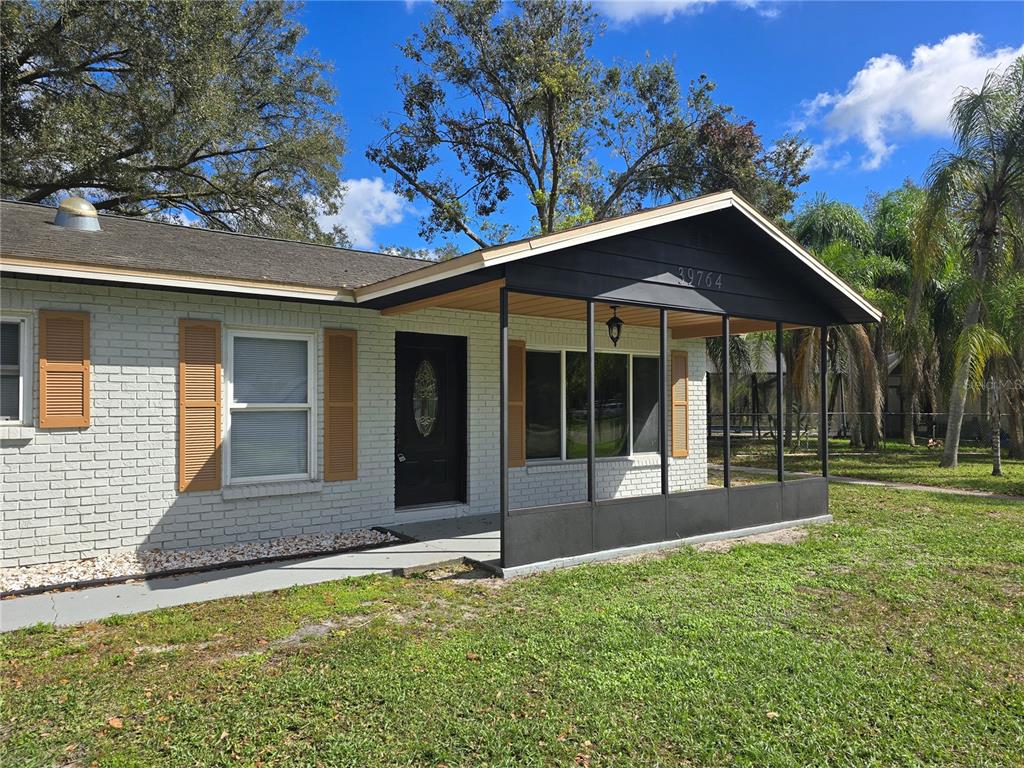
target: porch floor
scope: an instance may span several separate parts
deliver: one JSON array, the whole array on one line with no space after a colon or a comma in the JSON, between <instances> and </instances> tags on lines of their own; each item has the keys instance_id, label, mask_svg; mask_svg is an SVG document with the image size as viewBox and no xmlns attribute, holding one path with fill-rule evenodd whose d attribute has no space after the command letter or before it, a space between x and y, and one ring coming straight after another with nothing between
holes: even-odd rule
<instances>
[{"instance_id":1,"label":"porch floor","mask_svg":"<svg viewBox=\"0 0 1024 768\"><path fill-rule=\"evenodd\" d=\"M500 538L497 515L403 524L392 528L418 541L374 549L148 580L141 582L27 596L0 601L0 631L5 632L40 623L67 625L97 620L118 614L129 614L169 607L372 574L391 573L397 569L420 568L461 558L483 561L496 561L500 555Z\"/></svg>"}]
</instances>

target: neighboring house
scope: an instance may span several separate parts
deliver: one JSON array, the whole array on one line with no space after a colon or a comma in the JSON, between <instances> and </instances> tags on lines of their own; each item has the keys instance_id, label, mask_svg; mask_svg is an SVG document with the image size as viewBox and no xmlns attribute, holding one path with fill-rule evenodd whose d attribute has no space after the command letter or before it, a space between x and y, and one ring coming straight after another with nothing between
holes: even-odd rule
<instances>
[{"instance_id":1,"label":"neighboring house","mask_svg":"<svg viewBox=\"0 0 1024 768\"><path fill-rule=\"evenodd\" d=\"M2 373L3 566L52 562L119 550L187 548L470 514L500 513L505 566L825 514L828 488L821 479L707 490L704 337L721 333L878 320L878 312L731 191L723 192L551 235L488 248L440 263L95 214L87 207L62 209L20 203L0 202Z\"/></svg>"}]
</instances>

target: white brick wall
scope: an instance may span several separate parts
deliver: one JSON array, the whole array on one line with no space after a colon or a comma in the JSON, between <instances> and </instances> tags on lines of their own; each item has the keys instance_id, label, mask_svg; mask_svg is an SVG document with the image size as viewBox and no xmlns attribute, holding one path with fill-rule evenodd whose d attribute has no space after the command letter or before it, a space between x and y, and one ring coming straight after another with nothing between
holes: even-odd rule
<instances>
[{"instance_id":1,"label":"white brick wall","mask_svg":"<svg viewBox=\"0 0 1024 768\"><path fill-rule=\"evenodd\" d=\"M495 314L431 310L388 318L367 310L265 300L5 279L0 294L3 311L36 313L39 309L81 310L92 314L92 423L89 428L36 431L27 439L0 425L0 534L3 540L0 564L6 566L72 559L121 550L195 547L497 510L498 330ZM178 319L184 317L221 320L225 327L316 331L319 371L324 326L359 330L359 478L348 482L310 482L225 488L219 491L179 494L176 489ZM468 503L419 511L394 511L394 333L402 330L467 336L469 360ZM580 499L585 495L585 465L581 463L532 465L510 472L510 497L515 507ZM690 457L671 461L672 490L704 487L706 479L703 341L685 343L690 352ZM660 485L657 457L598 461L599 497L657 493ZM509 335L526 339L529 345L583 347L583 324L513 316ZM657 331L626 326L619 349L657 353ZM32 323L34 361L38 351L38 327ZM36 391L26 405L30 412L36 411ZM599 333L599 348L611 345Z\"/></svg>"}]
</instances>

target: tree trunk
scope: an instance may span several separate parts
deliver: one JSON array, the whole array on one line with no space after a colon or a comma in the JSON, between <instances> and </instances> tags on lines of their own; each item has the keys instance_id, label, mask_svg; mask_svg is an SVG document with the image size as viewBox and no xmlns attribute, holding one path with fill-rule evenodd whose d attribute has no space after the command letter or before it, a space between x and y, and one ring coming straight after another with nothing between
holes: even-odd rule
<instances>
[{"instance_id":1,"label":"tree trunk","mask_svg":"<svg viewBox=\"0 0 1024 768\"><path fill-rule=\"evenodd\" d=\"M902 429L904 441L911 446L916 445L915 424L914 420L916 399L916 385L914 372L916 365L909 359L910 355L905 351L902 359L901 382Z\"/></svg>"},{"instance_id":2,"label":"tree trunk","mask_svg":"<svg viewBox=\"0 0 1024 768\"><path fill-rule=\"evenodd\" d=\"M943 455L940 467L958 467L958 452L969 381L971 360L966 356L958 364L951 390L946 435ZM992 232L980 235L976 247L974 264L972 270L972 277L977 285L984 286L994 235L994 221ZM963 330L973 327L980 321L981 299L976 297L971 302L965 315Z\"/></svg>"},{"instance_id":3,"label":"tree trunk","mask_svg":"<svg viewBox=\"0 0 1024 768\"><path fill-rule=\"evenodd\" d=\"M786 388L786 408L785 431L785 446L791 449L793 441L793 428L795 417L795 397L791 381L787 381L788 386Z\"/></svg>"},{"instance_id":4,"label":"tree trunk","mask_svg":"<svg viewBox=\"0 0 1024 768\"><path fill-rule=\"evenodd\" d=\"M837 416L836 403L842 383L841 379L838 374L832 376L829 393L828 413ZM829 426L828 434L831 434L831 425L829 421L828 428Z\"/></svg>"},{"instance_id":5,"label":"tree trunk","mask_svg":"<svg viewBox=\"0 0 1024 768\"><path fill-rule=\"evenodd\" d=\"M884 321L876 327L872 336L872 350L875 362L876 380L873 386L866 387L865 399L866 411L864 430L864 444L865 450L874 451L878 450L884 431L883 406L888 377L885 340L886 336L886 327Z\"/></svg>"},{"instance_id":6,"label":"tree trunk","mask_svg":"<svg viewBox=\"0 0 1024 768\"><path fill-rule=\"evenodd\" d=\"M1001 476L1001 434L1000 399L997 382L993 376L992 386L988 394L988 410L991 434L991 443L993 455L993 461L992 476Z\"/></svg>"},{"instance_id":7,"label":"tree trunk","mask_svg":"<svg viewBox=\"0 0 1024 768\"><path fill-rule=\"evenodd\" d=\"M1019 396L1016 392L1012 391L1007 399L1008 403L1009 430L1010 442L1009 457L1015 459L1024 459L1024 415Z\"/></svg>"},{"instance_id":8,"label":"tree trunk","mask_svg":"<svg viewBox=\"0 0 1024 768\"><path fill-rule=\"evenodd\" d=\"M752 392L752 404L753 418L752 433L755 439L759 440L761 436L759 407L758 396L758 381L756 372L751 374Z\"/></svg>"},{"instance_id":9,"label":"tree trunk","mask_svg":"<svg viewBox=\"0 0 1024 768\"><path fill-rule=\"evenodd\" d=\"M861 417L856 414L850 423L850 445L851 449L859 449L863 447L861 436L862 432L861 428L862 424Z\"/></svg>"},{"instance_id":10,"label":"tree trunk","mask_svg":"<svg viewBox=\"0 0 1024 768\"><path fill-rule=\"evenodd\" d=\"M951 389L947 420L947 426L943 453L940 466L950 468L958 467L958 451L960 442L962 423L968 390L971 360L966 356L958 363ZM974 299L968 307L965 319L964 328L969 328L977 323L980 315L980 299Z\"/></svg>"},{"instance_id":11,"label":"tree trunk","mask_svg":"<svg viewBox=\"0 0 1024 768\"><path fill-rule=\"evenodd\" d=\"M969 380L971 360L965 356L958 364L950 395L950 402L946 438L940 467L956 467L958 463L958 452ZM971 270L971 276L979 291L986 286L989 266L994 246L999 213L998 204L990 202L982 212L977 237L974 244L974 257ZM963 327L965 331L979 322L981 310L981 296L972 300L965 315Z\"/></svg>"}]
</instances>

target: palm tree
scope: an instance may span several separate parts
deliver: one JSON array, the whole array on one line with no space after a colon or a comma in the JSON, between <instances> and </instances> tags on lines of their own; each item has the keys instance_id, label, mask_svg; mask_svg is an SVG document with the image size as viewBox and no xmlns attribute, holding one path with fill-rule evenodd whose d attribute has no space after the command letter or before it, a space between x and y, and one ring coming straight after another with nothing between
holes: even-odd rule
<instances>
[{"instance_id":1,"label":"palm tree","mask_svg":"<svg viewBox=\"0 0 1024 768\"><path fill-rule=\"evenodd\" d=\"M876 253L890 260L890 268L877 286L879 294L874 297L876 304L883 312L887 326L889 351L897 353L900 363L900 391L902 407L902 437L910 446L915 444L915 417L922 403L919 391L925 379L925 367L932 339L928 313L920 311L922 303L927 310L935 294L935 282L925 285L912 312L907 299L913 291L913 268L916 224L925 199L924 190L908 181L901 187L876 198L870 206L869 217L874 237L873 248ZM879 374L884 377L889 371L880 369Z\"/></svg>"},{"instance_id":2,"label":"palm tree","mask_svg":"<svg viewBox=\"0 0 1024 768\"><path fill-rule=\"evenodd\" d=\"M957 147L955 152L942 152L934 159L928 173L928 193L921 224L924 247L918 265L919 279L930 270L929 255L935 251L927 246L942 235L948 223L960 221L967 227L964 252L971 291L957 345L942 466L956 467L963 416L972 373L992 341L991 334L983 331L983 297L1001 271L999 263L1013 250L1005 247L1004 238L1014 235L1012 218L1024 210L1024 56L1011 63L1003 73L989 73L979 91L964 90L956 99L950 113Z\"/></svg>"},{"instance_id":3,"label":"palm tree","mask_svg":"<svg viewBox=\"0 0 1024 768\"><path fill-rule=\"evenodd\" d=\"M1024 459L1024 210L1016 219L1017 225L1015 234L1011 241L1013 252L1010 265L1013 280L1003 285L1011 296L1001 304L1010 311L1012 319L1005 326L1004 336L1009 344L1017 376L1011 379L1006 392L1006 401L1008 412L1010 447L1010 457L1014 459Z\"/></svg>"},{"instance_id":4,"label":"palm tree","mask_svg":"<svg viewBox=\"0 0 1024 768\"><path fill-rule=\"evenodd\" d=\"M905 300L899 291L890 288L894 276L906 271L898 261L875 250L876 233L860 211L852 206L819 196L795 217L792 227L795 237L824 263L882 310L885 316L902 317ZM846 374L842 378L847 401L858 413L852 421L851 446L877 450L882 436L883 389L887 375L888 324L838 328L835 338L837 353L843 355ZM806 332L793 338L793 351L786 364L793 366L793 380L798 381L803 374L816 369L807 365L816 359L813 346L818 344L818 332Z\"/></svg>"},{"instance_id":5,"label":"palm tree","mask_svg":"<svg viewBox=\"0 0 1024 768\"><path fill-rule=\"evenodd\" d=\"M978 369L982 363L986 364L987 376L984 382L987 399L993 461L992 475L1001 475L1001 427L1004 404L1008 407L1011 420L1016 417L1014 405L1019 399L1024 388L1024 362L1024 274L1013 268L1009 274L1003 274L985 298L987 321L990 328L985 330L989 336L984 342L983 353L972 368L970 383L972 391L979 391ZM976 328L986 327L979 324Z\"/></svg>"}]
</instances>

